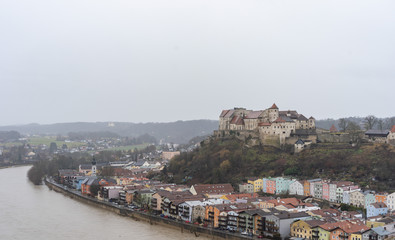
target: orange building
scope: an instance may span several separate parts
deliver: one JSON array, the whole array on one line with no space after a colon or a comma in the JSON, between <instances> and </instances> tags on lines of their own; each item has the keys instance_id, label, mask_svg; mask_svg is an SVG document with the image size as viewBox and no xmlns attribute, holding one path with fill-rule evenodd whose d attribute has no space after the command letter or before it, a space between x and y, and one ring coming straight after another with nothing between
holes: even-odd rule
<instances>
[{"instance_id":1,"label":"orange building","mask_svg":"<svg viewBox=\"0 0 395 240\"><path fill-rule=\"evenodd\" d=\"M205 207L205 217L204 222L210 226L214 227L218 227L218 218L220 214L220 210L218 209L219 205L209 205Z\"/></svg>"},{"instance_id":2,"label":"orange building","mask_svg":"<svg viewBox=\"0 0 395 240\"><path fill-rule=\"evenodd\" d=\"M387 197L388 194L386 193L379 193L375 195L375 202L380 203L386 203Z\"/></svg>"},{"instance_id":3,"label":"orange building","mask_svg":"<svg viewBox=\"0 0 395 240\"><path fill-rule=\"evenodd\" d=\"M304 196L308 196L312 195L310 193L310 182L309 182L306 180L304 180L303 183L304 192Z\"/></svg>"}]
</instances>

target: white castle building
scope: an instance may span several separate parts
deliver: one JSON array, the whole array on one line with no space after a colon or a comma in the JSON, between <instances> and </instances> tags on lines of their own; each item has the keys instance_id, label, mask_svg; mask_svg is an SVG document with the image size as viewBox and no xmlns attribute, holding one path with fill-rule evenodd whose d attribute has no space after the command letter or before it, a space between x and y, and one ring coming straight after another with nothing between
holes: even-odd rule
<instances>
[{"instance_id":1,"label":"white castle building","mask_svg":"<svg viewBox=\"0 0 395 240\"><path fill-rule=\"evenodd\" d=\"M304 115L300 114L293 110L283 111L279 111L278 107L274 103L270 108L258 111L248 110L244 108L236 108L229 110L223 110L219 119L219 130L217 131L217 135L225 135L235 133L235 132L244 136L253 136L258 137L261 142L266 143L275 142L279 141L279 144L290 143L286 140L294 141L292 144L299 138L303 138L314 142L316 140L315 125L315 119L311 116L308 120Z\"/></svg>"}]
</instances>

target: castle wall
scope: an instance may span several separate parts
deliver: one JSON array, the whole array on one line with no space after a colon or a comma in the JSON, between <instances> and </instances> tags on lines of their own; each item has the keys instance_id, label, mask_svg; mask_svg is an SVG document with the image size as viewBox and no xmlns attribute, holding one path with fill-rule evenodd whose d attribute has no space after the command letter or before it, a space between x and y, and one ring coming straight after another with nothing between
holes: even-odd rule
<instances>
[{"instance_id":1,"label":"castle wall","mask_svg":"<svg viewBox=\"0 0 395 240\"><path fill-rule=\"evenodd\" d=\"M315 135L307 135L309 136L304 136L298 137L300 136L294 136L286 138L285 143L286 144L291 144L291 145L295 144L295 143L298 139L302 139L304 141L311 141L313 143L317 143L317 136Z\"/></svg>"},{"instance_id":2,"label":"castle wall","mask_svg":"<svg viewBox=\"0 0 395 240\"><path fill-rule=\"evenodd\" d=\"M352 140L349 134L348 133L340 134L323 133L319 133L318 135L318 139L322 142L342 143L348 143Z\"/></svg>"},{"instance_id":3,"label":"castle wall","mask_svg":"<svg viewBox=\"0 0 395 240\"><path fill-rule=\"evenodd\" d=\"M246 130L254 130L258 128L258 124L259 120L257 119L244 119L245 127Z\"/></svg>"}]
</instances>

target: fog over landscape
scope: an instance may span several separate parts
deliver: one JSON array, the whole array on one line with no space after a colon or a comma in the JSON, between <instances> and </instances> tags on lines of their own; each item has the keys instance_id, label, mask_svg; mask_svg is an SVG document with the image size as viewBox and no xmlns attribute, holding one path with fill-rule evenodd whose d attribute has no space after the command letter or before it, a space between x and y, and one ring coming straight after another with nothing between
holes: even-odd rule
<instances>
[{"instance_id":1,"label":"fog over landscape","mask_svg":"<svg viewBox=\"0 0 395 240\"><path fill-rule=\"evenodd\" d=\"M0 105L1 113L0 126L33 123L47 124L62 122L170 122L180 120L207 119L217 120L221 110L236 107L245 107L249 109L266 109L274 103L282 110L295 109L306 115L318 119L373 115L377 117L390 117L394 115L389 103L393 101L395 53L394 43L395 39L395 1L332 1L194 0L189 1L175 0L120 1L88 0L49 1L3 0L0 4L0 76L1 84Z\"/></svg>"}]
</instances>

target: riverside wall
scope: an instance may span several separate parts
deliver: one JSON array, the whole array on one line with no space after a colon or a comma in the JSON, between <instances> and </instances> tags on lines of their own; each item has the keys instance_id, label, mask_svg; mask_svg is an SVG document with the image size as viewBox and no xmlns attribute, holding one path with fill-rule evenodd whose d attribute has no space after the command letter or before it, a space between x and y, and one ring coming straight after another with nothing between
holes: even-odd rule
<instances>
[{"instance_id":1,"label":"riverside wall","mask_svg":"<svg viewBox=\"0 0 395 240\"><path fill-rule=\"evenodd\" d=\"M152 225L160 225L172 228L173 229L181 231L181 233L186 233L193 234L197 237L201 236L206 237L212 239L227 239L231 240L248 239L252 239L251 237L245 236L239 234L235 234L215 229L202 227L198 225L190 224L169 219L139 211L134 211L130 209L125 208L121 206L116 206L111 203L102 201L79 194L51 181L45 180L45 183L48 187L50 189L63 194L69 197L78 201L98 207L118 214L124 216L129 217L137 221L144 221Z\"/></svg>"}]
</instances>

